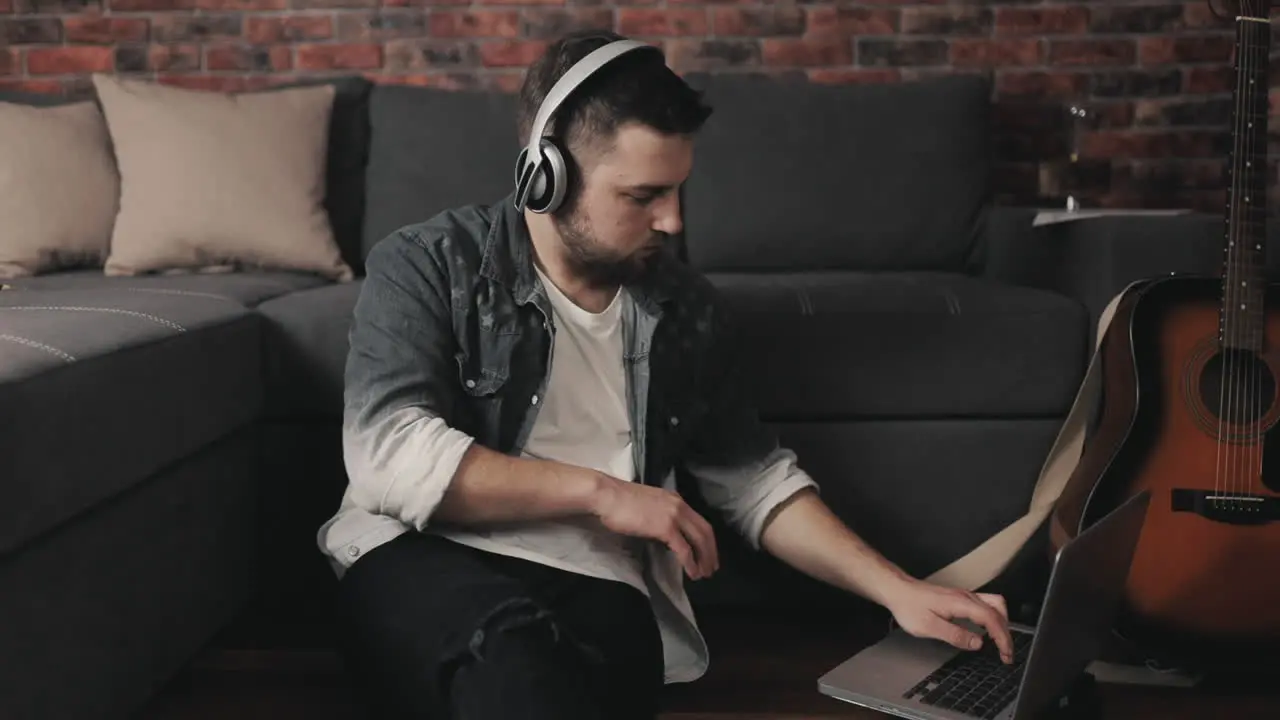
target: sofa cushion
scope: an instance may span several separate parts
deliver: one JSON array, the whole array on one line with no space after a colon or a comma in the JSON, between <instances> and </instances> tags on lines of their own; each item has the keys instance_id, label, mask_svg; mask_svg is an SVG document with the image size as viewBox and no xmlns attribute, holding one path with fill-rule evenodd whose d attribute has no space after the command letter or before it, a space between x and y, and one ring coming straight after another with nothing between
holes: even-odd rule
<instances>
[{"instance_id":1,"label":"sofa cushion","mask_svg":"<svg viewBox=\"0 0 1280 720\"><path fill-rule=\"evenodd\" d=\"M246 271L231 273L185 274L130 276L106 276L101 269L64 272L4 280L3 284L18 290L123 290L161 295L189 295L231 300L252 308L267 299L294 291L331 284L315 274L283 271Z\"/></svg>"},{"instance_id":2,"label":"sofa cushion","mask_svg":"<svg viewBox=\"0 0 1280 720\"><path fill-rule=\"evenodd\" d=\"M227 94L167 86L161 83L98 73L91 76L109 127L120 174L120 202L104 272L111 275L133 275L159 271L241 268L283 269L311 272L336 280L349 280L354 272L342 259L325 206L329 125L337 91L333 85L317 85L253 93Z\"/></svg>"},{"instance_id":3,"label":"sofa cushion","mask_svg":"<svg viewBox=\"0 0 1280 720\"><path fill-rule=\"evenodd\" d=\"M1068 409L1083 374L1089 351L1086 309L1072 299L1046 291L1007 285L959 274L826 272L769 274L709 274L736 313L743 335L747 385L756 395L762 415L771 420L798 421L876 417L1003 417L1060 415Z\"/></svg>"},{"instance_id":4,"label":"sofa cushion","mask_svg":"<svg viewBox=\"0 0 1280 720\"><path fill-rule=\"evenodd\" d=\"M69 267L102 266L106 257L118 206L119 180L105 120L97 104L87 101L45 107L0 101L0 216L5 220L0 232L0 278L27 276Z\"/></svg>"},{"instance_id":5,"label":"sofa cushion","mask_svg":"<svg viewBox=\"0 0 1280 720\"><path fill-rule=\"evenodd\" d=\"M509 93L438 89L387 84L376 86L370 97L370 118L372 133L367 177L363 249L365 255L380 240L405 225L426 220L445 209L504 197L514 186L514 171L519 145L516 127L516 98Z\"/></svg>"},{"instance_id":6,"label":"sofa cushion","mask_svg":"<svg viewBox=\"0 0 1280 720\"><path fill-rule=\"evenodd\" d=\"M715 110L696 140L695 161L685 192L686 239L690 261L703 270L898 269L961 270L974 242L975 226L989 193L989 82L964 75L915 82L874 85L818 85L739 74L690 77Z\"/></svg>"},{"instance_id":7,"label":"sofa cushion","mask_svg":"<svg viewBox=\"0 0 1280 720\"><path fill-rule=\"evenodd\" d=\"M260 319L239 303L209 297L92 289L49 291L0 291L0 468L0 485L7 501L0 505L0 554L137 483L165 466L250 422L261 409Z\"/></svg>"},{"instance_id":8,"label":"sofa cushion","mask_svg":"<svg viewBox=\"0 0 1280 720\"><path fill-rule=\"evenodd\" d=\"M341 420L343 409L344 370L349 344L348 336L352 315L363 281L358 281L296 292L264 302L257 310L266 319L265 395L267 416L273 418L316 418Z\"/></svg>"}]
</instances>

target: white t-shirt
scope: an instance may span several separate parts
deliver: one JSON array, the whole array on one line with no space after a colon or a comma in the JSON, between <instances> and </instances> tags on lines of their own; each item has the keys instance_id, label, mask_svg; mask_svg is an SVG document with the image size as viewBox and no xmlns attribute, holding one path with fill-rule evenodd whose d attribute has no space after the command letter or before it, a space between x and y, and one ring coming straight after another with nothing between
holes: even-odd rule
<instances>
[{"instance_id":1,"label":"white t-shirt","mask_svg":"<svg viewBox=\"0 0 1280 720\"><path fill-rule=\"evenodd\" d=\"M550 299L556 331L547 386L523 454L593 469L632 483L635 473L623 351L623 316L631 296L621 289L603 312L594 314L576 305L535 266ZM625 582L649 595L643 574L643 552L639 540L613 533L588 518L507 525L499 529L437 530L443 536L480 549L518 557L586 575Z\"/></svg>"}]
</instances>

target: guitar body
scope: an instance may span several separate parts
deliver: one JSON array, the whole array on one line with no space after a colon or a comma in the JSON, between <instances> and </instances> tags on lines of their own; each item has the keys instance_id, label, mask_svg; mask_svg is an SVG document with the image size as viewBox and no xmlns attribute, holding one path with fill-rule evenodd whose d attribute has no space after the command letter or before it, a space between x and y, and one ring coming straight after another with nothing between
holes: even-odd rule
<instances>
[{"instance_id":1,"label":"guitar body","mask_svg":"<svg viewBox=\"0 0 1280 720\"><path fill-rule=\"evenodd\" d=\"M1149 489L1152 499L1126 588L1115 631L1145 654L1182 667L1216 668L1250 664L1280 648L1280 432L1275 428L1280 417L1280 347L1265 341L1259 349L1222 348L1222 278L1172 276L1146 282L1121 299L1102 345L1103 395L1100 417L1050 521L1053 551L1135 494ZM1280 284L1265 283L1265 308L1257 319L1264 338L1280 338Z\"/></svg>"}]
</instances>

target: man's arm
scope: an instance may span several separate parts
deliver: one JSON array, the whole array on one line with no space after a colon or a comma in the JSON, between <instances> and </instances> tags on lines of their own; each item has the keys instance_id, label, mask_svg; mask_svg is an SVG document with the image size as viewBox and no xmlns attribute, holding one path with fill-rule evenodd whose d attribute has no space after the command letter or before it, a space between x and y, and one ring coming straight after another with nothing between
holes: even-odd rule
<instances>
[{"instance_id":1,"label":"man's arm","mask_svg":"<svg viewBox=\"0 0 1280 720\"><path fill-rule=\"evenodd\" d=\"M480 525L513 521L548 519L592 514L601 481L596 473L557 462L509 456L474 443L461 461L436 511L436 516L440 521L460 525Z\"/></svg>"},{"instance_id":2,"label":"man's arm","mask_svg":"<svg viewBox=\"0 0 1280 720\"><path fill-rule=\"evenodd\" d=\"M714 531L677 493L632 482L627 482L590 469L548 461L513 458L474 444L461 463L435 514L440 520L463 525L572 516L592 517L614 533L651 539L667 545L676 555L689 576L696 579L709 576L720 563L714 549Z\"/></svg>"},{"instance_id":3,"label":"man's arm","mask_svg":"<svg viewBox=\"0 0 1280 720\"><path fill-rule=\"evenodd\" d=\"M577 516L592 516L613 532L659 540L674 550L691 577L705 577L717 565L712 529L674 493L610 477L594 470L546 460L510 456L482 446L475 438L456 428L457 405L463 401L456 365L448 278L425 249L423 238L395 235L374 246L366 260L366 278L354 311L345 381L344 456L355 504L368 512L393 517L419 530L434 522L473 525Z\"/></svg>"},{"instance_id":4,"label":"man's arm","mask_svg":"<svg viewBox=\"0 0 1280 720\"><path fill-rule=\"evenodd\" d=\"M862 596L889 609L902 627L912 634L940 639L960 648L979 649L980 637L949 621L962 617L985 627L1007 662L1011 660L1012 644L1007 625L1007 610L1002 597L930 585L910 576L871 548L851 530L812 492L802 491L777 508L764 529L760 543L768 552L796 569L824 582Z\"/></svg>"},{"instance_id":5,"label":"man's arm","mask_svg":"<svg viewBox=\"0 0 1280 720\"><path fill-rule=\"evenodd\" d=\"M698 436L685 463L709 504L721 511L752 546L765 551L807 575L885 606L907 631L969 648L976 637L947 620L959 617L970 618L987 627L1004 655L1012 651L1003 599L934 586L910 577L865 543L831 511L819 497L817 484L798 465L794 452L780 446L776 436L768 430L749 401L741 375L743 351L731 320L722 317L714 331L717 337L712 352L714 375L710 406L714 409Z\"/></svg>"},{"instance_id":6,"label":"man's arm","mask_svg":"<svg viewBox=\"0 0 1280 720\"><path fill-rule=\"evenodd\" d=\"M810 576L887 607L894 596L911 583L914 579L869 546L834 515L816 493L806 490L795 494L773 509L764 527L760 540L761 547L772 555Z\"/></svg>"}]
</instances>

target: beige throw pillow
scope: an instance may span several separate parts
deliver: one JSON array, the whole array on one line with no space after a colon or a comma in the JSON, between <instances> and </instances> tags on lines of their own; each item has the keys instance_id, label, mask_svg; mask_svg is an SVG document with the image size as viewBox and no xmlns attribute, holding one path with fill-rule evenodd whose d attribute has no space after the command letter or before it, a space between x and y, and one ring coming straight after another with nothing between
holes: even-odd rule
<instances>
[{"instance_id":1,"label":"beige throw pillow","mask_svg":"<svg viewBox=\"0 0 1280 720\"><path fill-rule=\"evenodd\" d=\"M155 272L204 272L237 269L275 269L311 272L336 280L349 281L354 274L342 258L323 206L328 132L335 91L331 85L234 94L179 88L136 79L94 74L93 79L111 134L121 178L120 206L104 270L107 275L132 275Z\"/></svg>"},{"instance_id":2,"label":"beige throw pillow","mask_svg":"<svg viewBox=\"0 0 1280 720\"><path fill-rule=\"evenodd\" d=\"M105 121L93 101L46 107L0 102L0 278L24 277L62 269L90 266L101 267L106 256L117 209L119 184Z\"/></svg>"}]
</instances>

